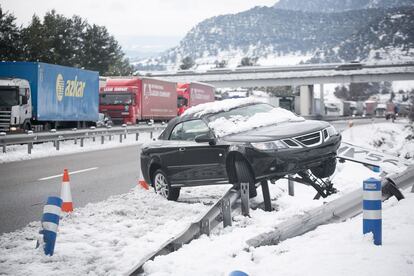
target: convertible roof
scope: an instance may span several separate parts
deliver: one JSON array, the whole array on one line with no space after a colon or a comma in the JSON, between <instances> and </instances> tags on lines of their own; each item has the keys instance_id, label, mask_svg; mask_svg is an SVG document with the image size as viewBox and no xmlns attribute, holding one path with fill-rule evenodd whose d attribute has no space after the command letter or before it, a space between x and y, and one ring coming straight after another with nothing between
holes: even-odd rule
<instances>
[{"instance_id":1,"label":"convertible roof","mask_svg":"<svg viewBox=\"0 0 414 276\"><path fill-rule=\"evenodd\" d=\"M262 103L265 101L252 97L246 97L248 98L226 99L221 101L217 101L200 104L196 106L190 108L185 111L182 116L184 117L188 115L192 115L194 117L201 117L206 114L219 113L217 112L227 111L234 108L250 104L258 103Z\"/></svg>"}]
</instances>

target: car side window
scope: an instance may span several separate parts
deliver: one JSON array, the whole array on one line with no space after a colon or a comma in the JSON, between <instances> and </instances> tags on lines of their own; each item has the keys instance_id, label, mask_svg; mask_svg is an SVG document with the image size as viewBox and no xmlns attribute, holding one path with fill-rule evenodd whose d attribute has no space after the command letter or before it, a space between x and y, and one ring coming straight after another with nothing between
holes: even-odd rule
<instances>
[{"instance_id":1,"label":"car side window","mask_svg":"<svg viewBox=\"0 0 414 276\"><path fill-rule=\"evenodd\" d=\"M197 136L204 134L209 134L210 132L209 128L208 127L204 121L200 120L193 120L185 122L183 124L182 140L193 141L194 141Z\"/></svg>"},{"instance_id":2,"label":"car side window","mask_svg":"<svg viewBox=\"0 0 414 276\"><path fill-rule=\"evenodd\" d=\"M179 124L175 126L175 127L172 131L170 136L170 140L181 140L194 141L197 136L204 134L210 134L210 131L208 127L204 121L200 120L190 120L192 121L187 121Z\"/></svg>"},{"instance_id":3,"label":"car side window","mask_svg":"<svg viewBox=\"0 0 414 276\"><path fill-rule=\"evenodd\" d=\"M177 124L172 131L170 135L169 141L170 140L183 140L182 137L183 127L183 123L179 123L181 124Z\"/></svg>"}]
</instances>

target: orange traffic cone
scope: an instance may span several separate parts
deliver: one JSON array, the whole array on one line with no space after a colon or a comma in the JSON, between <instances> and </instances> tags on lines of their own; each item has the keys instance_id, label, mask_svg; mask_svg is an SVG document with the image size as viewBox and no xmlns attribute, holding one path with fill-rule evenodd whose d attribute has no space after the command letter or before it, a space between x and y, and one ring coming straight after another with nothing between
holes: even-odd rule
<instances>
[{"instance_id":1,"label":"orange traffic cone","mask_svg":"<svg viewBox=\"0 0 414 276\"><path fill-rule=\"evenodd\" d=\"M72 212L73 210L73 206L71 193L69 176L68 171L67 169L64 169L64 173L63 175L61 192L62 206L61 208L63 212Z\"/></svg>"},{"instance_id":2,"label":"orange traffic cone","mask_svg":"<svg viewBox=\"0 0 414 276\"><path fill-rule=\"evenodd\" d=\"M140 174L138 184L140 187L146 190L149 190L149 186L144 179L142 175L142 173L140 170Z\"/></svg>"}]
</instances>

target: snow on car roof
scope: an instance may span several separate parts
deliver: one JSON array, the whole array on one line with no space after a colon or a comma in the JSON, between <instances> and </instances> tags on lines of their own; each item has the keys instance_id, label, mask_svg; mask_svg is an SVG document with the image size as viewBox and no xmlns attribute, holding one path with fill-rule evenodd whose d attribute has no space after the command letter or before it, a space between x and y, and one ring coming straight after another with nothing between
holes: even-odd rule
<instances>
[{"instance_id":1,"label":"snow on car roof","mask_svg":"<svg viewBox=\"0 0 414 276\"><path fill-rule=\"evenodd\" d=\"M214 130L216 136L221 137L232 134L246 131L251 130L258 127L263 127L277 124L289 121L304 121L305 119L285 109L278 107L276 107L267 112L257 113L250 117L235 116L227 119L228 118L221 117L213 121L209 122L209 127Z\"/></svg>"},{"instance_id":2,"label":"snow on car roof","mask_svg":"<svg viewBox=\"0 0 414 276\"><path fill-rule=\"evenodd\" d=\"M213 121L209 122L209 127L213 129L217 137L222 137L231 134L247 131L259 127L267 126L288 121L304 121L305 119L283 108L276 107L267 112L257 113L250 117L234 116L227 118L220 117ZM261 103L266 103L265 99L259 99L252 97L245 98L229 99L201 104L198 105L187 110L183 113L183 116L188 115L194 115L195 117L199 117L203 115L228 111L234 108L250 104Z\"/></svg>"},{"instance_id":3,"label":"snow on car roof","mask_svg":"<svg viewBox=\"0 0 414 276\"><path fill-rule=\"evenodd\" d=\"M266 101L251 97L246 97L248 98L227 99L220 101L215 101L197 105L186 110L182 115L182 116L194 114L195 117L199 117L206 114L215 113L229 110L236 107L243 105L255 103L262 103Z\"/></svg>"}]
</instances>

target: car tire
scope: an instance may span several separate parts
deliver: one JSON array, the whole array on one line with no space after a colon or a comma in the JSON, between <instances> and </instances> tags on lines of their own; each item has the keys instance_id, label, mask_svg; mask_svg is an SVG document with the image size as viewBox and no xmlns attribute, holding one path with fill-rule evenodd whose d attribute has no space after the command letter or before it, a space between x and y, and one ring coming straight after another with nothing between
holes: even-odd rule
<instances>
[{"instance_id":1,"label":"car tire","mask_svg":"<svg viewBox=\"0 0 414 276\"><path fill-rule=\"evenodd\" d=\"M153 186L155 190L156 193L161 195L168 200L175 201L178 199L180 192L180 188L177 188L171 187L167 176L161 169L157 169L159 170L156 170L153 176Z\"/></svg>"},{"instance_id":2,"label":"car tire","mask_svg":"<svg viewBox=\"0 0 414 276\"><path fill-rule=\"evenodd\" d=\"M248 166L245 161L236 161L235 164L235 168L238 181L237 182L237 188L240 188L240 183L244 183L248 182L249 184L249 198L253 198L257 196L257 192L254 180L254 178L248 167Z\"/></svg>"},{"instance_id":3,"label":"car tire","mask_svg":"<svg viewBox=\"0 0 414 276\"><path fill-rule=\"evenodd\" d=\"M324 161L321 165L317 167L311 168L311 171L316 177L321 178L325 178L330 176L335 172L336 166L336 158L331 158L331 159Z\"/></svg>"}]
</instances>

